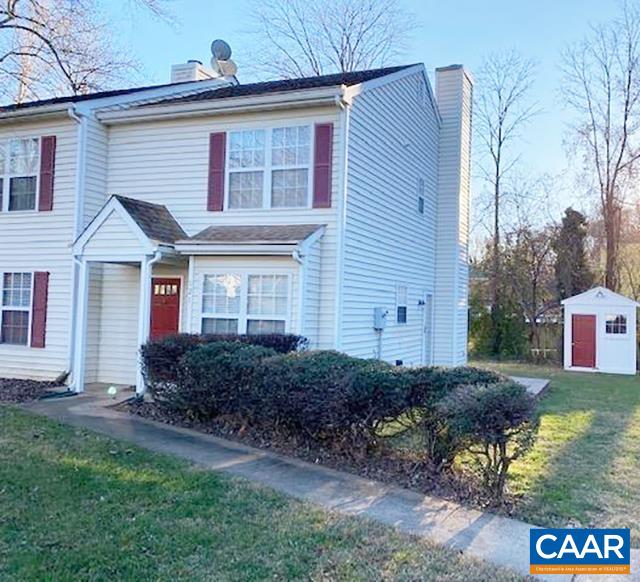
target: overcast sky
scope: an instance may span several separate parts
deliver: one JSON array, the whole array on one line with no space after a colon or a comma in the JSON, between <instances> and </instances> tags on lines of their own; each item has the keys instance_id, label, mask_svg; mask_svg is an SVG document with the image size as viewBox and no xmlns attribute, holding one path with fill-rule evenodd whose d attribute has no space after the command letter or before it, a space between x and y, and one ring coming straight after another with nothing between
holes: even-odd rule
<instances>
[{"instance_id":1,"label":"overcast sky","mask_svg":"<svg viewBox=\"0 0 640 582\"><path fill-rule=\"evenodd\" d=\"M535 59L538 64L538 75L533 97L545 111L528 129L526 143L522 144L524 159L531 172L565 173L567 166L563 144L563 138L568 112L563 109L558 68L559 56L565 46L582 38L591 24L611 19L620 7L617 0L420 0L404 0L407 8L415 15L420 27L409 40L407 53L401 62L424 62L430 72L437 66L461 62L472 70L477 69L486 53L515 47L524 55ZM252 59L251 48L246 37L249 2L245 0L172 0L171 5L176 17L174 26L145 17L131 18L131 14L113 13L114 19L119 20L124 43L131 46L143 66L142 74L148 82L168 82L170 65L193 58L207 62L210 56L209 47L212 38L224 38L231 44L239 70L238 77L242 83L256 80L246 73L246 66ZM110 1L110 11L121 3Z\"/></svg>"}]
</instances>

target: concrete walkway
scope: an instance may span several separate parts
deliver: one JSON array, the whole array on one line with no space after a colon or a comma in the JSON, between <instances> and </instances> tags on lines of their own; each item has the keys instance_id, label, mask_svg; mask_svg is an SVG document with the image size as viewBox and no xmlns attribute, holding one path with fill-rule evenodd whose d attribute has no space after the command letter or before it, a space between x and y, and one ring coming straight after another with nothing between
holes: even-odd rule
<instances>
[{"instance_id":1,"label":"concrete walkway","mask_svg":"<svg viewBox=\"0 0 640 582\"><path fill-rule=\"evenodd\" d=\"M341 513L363 516L396 527L401 530L459 550L466 554L527 575L529 571L529 531L532 526L524 522L463 507L458 504L285 457L186 429L170 426L113 410L107 406L114 403L101 395L85 393L81 396L41 401L24 405L27 409L73 426L86 428L118 439L122 439L156 452L177 455L209 470L220 471L268 486L278 491ZM621 580L639 580L637 555L632 558L632 576L617 577ZM573 579L569 576L554 575L547 578L557 582ZM595 575L597 582L617 578Z\"/></svg>"},{"instance_id":2,"label":"concrete walkway","mask_svg":"<svg viewBox=\"0 0 640 582\"><path fill-rule=\"evenodd\" d=\"M534 378L526 377L512 376L511 379L525 386L528 393L535 397L541 397L544 392L546 391L550 384L550 380L542 378Z\"/></svg>"}]
</instances>

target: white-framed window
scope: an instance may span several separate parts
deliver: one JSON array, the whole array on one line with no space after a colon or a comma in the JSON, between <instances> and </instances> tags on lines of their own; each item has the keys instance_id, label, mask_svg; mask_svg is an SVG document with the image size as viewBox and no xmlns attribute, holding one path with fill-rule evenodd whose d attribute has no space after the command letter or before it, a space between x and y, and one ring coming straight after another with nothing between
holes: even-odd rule
<instances>
[{"instance_id":1,"label":"white-framed window","mask_svg":"<svg viewBox=\"0 0 640 582\"><path fill-rule=\"evenodd\" d=\"M407 322L408 288L404 285L396 285L396 324L406 324Z\"/></svg>"},{"instance_id":2,"label":"white-framed window","mask_svg":"<svg viewBox=\"0 0 640 582\"><path fill-rule=\"evenodd\" d=\"M209 274L204 276L202 310L202 332L221 334L247 333L251 334L286 333L289 328L290 316L290 288L289 275L280 273L236 273Z\"/></svg>"},{"instance_id":3,"label":"white-framed window","mask_svg":"<svg viewBox=\"0 0 640 582\"><path fill-rule=\"evenodd\" d=\"M425 214L425 182L424 178L419 178L417 186L417 206L419 214Z\"/></svg>"},{"instance_id":4,"label":"white-framed window","mask_svg":"<svg viewBox=\"0 0 640 582\"><path fill-rule=\"evenodd\" d=\"M605 324L605 330L607 334L623 335L627 333L627 319L625 315L619 314L610 314L606 315Z\"/></svg>"},{"instance_id":5,"label":"white-framed window","mask_svg":"<svg viewBox=\"0 0 640 582\"><path fill-rule=\"evenodd\" d=\"M295 126L277 127L232 131L228 133L227 162L227 209L292 208L309 207L311 202L311 192L312 128L308 124Z\"/></svg>"},{"instance_id":6,"label":"white-framed window","mask_svg":"<svg viewBox=\"0 0 640 582\"><path fill-rule=\"evenodd\" d=\"M2 295L0 303L0 344L28 345L31 315L33 277L32 273L17 272L13 273L5 272L2 276Z\"/></svg>"},{"instance_id":7,"label":"white-framed window","mask_svg":"<svg viewBox=\"0 0 640 582\"><path fill-rule=\"evenodd\" d=\"M40 152L40 138L15 138L6 140L0 140L0 212L28 211L35 210L36 206L39 176Z\"/></svg>"}]
</instances>

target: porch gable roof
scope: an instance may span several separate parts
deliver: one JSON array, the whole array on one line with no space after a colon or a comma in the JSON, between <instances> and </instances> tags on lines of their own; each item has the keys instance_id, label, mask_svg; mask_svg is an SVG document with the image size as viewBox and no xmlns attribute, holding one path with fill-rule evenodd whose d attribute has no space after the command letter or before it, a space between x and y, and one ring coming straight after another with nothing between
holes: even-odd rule
<instances>
[{"instance_id":1,"label":"porch gable roof","mask_svg":"<svg viewBox=\"0 0 640 582\"><path fill-rule=\"evenodd\" d=\"M148 238L162 244L172 244L181 239L188 236L167 208L163 205L147 202L118 195L114 196L140 228Z\"/></svg>"},{"instance_id":2,"label":"porch gable roof","mask_svg":"<svg viewBox=\"0 0 640 582\"><path fill-rule=\"evenodd\" d=\"M94 237L100 236L101 228L111 222L116 217L126 226L129 234L141 244L135 249L131 248L127 249L127 253L148 254L155 252L160 247L167 247L172 248L175 241L187 236L183 229L165 206L113 194L73 244L74 254L79 255L84 253L85 248ZM103 236L109 236L103 232Z\"/></svg>"}]
</instances>

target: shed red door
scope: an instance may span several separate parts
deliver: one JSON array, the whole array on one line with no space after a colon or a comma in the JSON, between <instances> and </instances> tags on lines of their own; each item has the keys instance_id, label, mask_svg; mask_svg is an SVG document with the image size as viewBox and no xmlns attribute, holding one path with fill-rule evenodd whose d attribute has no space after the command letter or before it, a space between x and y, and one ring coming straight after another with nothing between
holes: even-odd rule
<instances>
[{"instance_id":1,"label":"shed red door","mask_svg":"<svg viewBox=\"0 0 640 582\"><path fill-rule=\"evenodd\" d=\"M153 278L152 282L151 311L151 339L160 339L169 335L176 334L179 330L181 280L174 278Z\"/></svg>"},{"instance_id":2,"label":"shed red door","mask_svg":"<svg viewBox=\"0 0 640 582\"><path fill-rule=\"evenodd\" d=\"M596 364L596 315L578 315L574 314L572 317L572 365L577 367L594 368Z\"/></svg>"}]
</instances>

